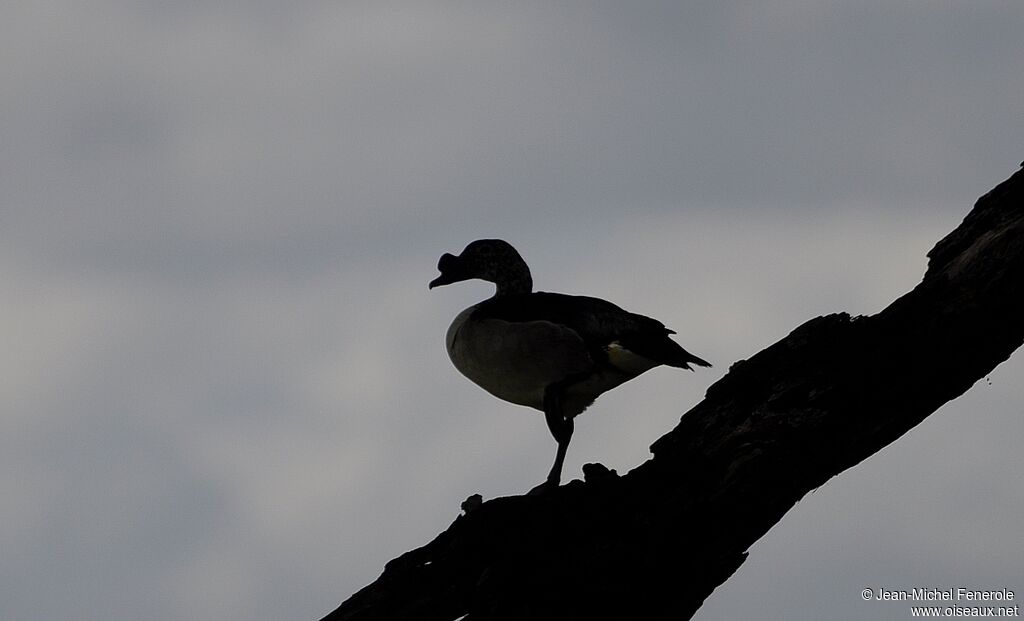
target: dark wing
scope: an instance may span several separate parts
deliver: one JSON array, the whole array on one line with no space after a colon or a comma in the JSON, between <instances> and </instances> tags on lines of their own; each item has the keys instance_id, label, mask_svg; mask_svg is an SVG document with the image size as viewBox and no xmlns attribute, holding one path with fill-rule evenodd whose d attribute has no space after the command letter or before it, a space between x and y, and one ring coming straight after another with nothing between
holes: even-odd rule
<instances>
[{"instance_id":1,"label":"dark wing","mask_svg":"<svg viewBox=\"0 0 1024 621\"><path fill-rule=\"evenodd\" d=\"M675 333L655 319L629 312L608 301L592 297L538 292L534 293L507 295L493 298L478 305L473 316L480 319L493 318L514 322L546 321L567 326L583 339L594 360L607 362L607 347L614 342L635 353L662 364L689 369L689 363L710 367L707 362L687 352L668 336Z\"/></svg>"}]
</instances>

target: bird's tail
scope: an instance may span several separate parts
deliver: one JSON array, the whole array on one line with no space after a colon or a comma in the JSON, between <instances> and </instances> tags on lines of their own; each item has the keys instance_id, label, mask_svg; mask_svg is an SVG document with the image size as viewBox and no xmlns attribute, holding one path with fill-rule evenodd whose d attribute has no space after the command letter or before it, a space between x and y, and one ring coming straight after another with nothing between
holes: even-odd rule
<instances>
[{"instance_id":1,"label":"bird's tail","mask_svg":"<svg viewBox=\"0 0 1024 621\"><path fill-rule=\"evenodd\" d=\"M623 341L623 345L633 351L660 364L691 370L691 364L702 367L712 367L710 363L690 353L668 336L673 332L666 330L664 334L658 338L630 339Z\"/></svg>"},{"instance_id":2,"label":"bird's tail","mask_svg":"<svg viewBox=\"0 0 1024 621\"><path fill-rule=\"evenodd\" d=\"M679 362L672 362L667 364L690 370L693 370L690 364L702 367L711 367L712 364L703 359L691 354L681 347L678 347L683 355Z\"/></svg>"}]
</instances>

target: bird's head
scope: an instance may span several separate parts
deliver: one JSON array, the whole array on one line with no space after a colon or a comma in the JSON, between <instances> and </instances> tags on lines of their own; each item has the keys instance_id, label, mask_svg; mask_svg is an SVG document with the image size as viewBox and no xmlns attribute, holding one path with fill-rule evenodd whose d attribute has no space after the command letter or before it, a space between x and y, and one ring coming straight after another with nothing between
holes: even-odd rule
<instances>
[{"instance_id":1,"label":"bird's head","mask_svg":"<svg viewBox=\"0 0 1024 621\"><path fill-rule=\"evenodd\" d=\"M447 253L443 254L438 263L439 276L428 284L432 288L475 278L495 283L498 289L498 294L528 292L532 289L532 281L528 266L512 245L500 239L484 239L471 242L458 256Z\"/></svg>"}]
</instances>

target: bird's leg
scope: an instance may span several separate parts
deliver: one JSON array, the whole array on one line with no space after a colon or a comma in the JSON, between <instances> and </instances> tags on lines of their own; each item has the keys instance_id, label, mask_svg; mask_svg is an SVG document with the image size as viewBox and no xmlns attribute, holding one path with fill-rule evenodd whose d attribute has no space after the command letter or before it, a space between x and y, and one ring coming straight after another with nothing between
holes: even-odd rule
<instances>
[{"instance_id":1,"label":"bird's leg","mask_svg":"<svg viewBox=\"0 0 1024 621\"><path fill-rule=\"evenodd\" d=\"M562 435L557 440L558 444L557 447L555 460L551 470L547 478L547 484L557 487L559 483L564 460L574 427L573 418L563 419Z\"/></svg>"},{"instance_id":2,"label":"bird's leg","mask_svg":"<svg viewBox=\"0 0 1024 621\"><path fill-rule=\"evenodd\" d=\"M560 481L560 477L566 452L574 430L574 423L572 418L564 417L562 405L562 391L560 387L551 386L545 391L544 402L544 409L546 421L551 432L557 443L557 448L555 460L547 479L546 484L553 487L557 487Z\"/></svg>"}]
</instances>

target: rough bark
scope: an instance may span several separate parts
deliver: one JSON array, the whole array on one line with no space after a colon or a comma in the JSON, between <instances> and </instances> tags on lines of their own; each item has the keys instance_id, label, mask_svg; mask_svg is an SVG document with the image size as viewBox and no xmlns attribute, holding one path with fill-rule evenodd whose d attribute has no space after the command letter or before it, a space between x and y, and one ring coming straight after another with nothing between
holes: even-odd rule
<instances>
[{"instance_id":1,"label":"rough bark","mask_svg":"<svg viewBox=\"0 0 1024 621\"><path fill-rule=\"evenodd\" d=\"M876 315L856 317L841 313L812 319L772 346L732 366L727 375L707 389L706 398L684 415L676 428L654 443L650 460L620 477L595 464L585 468L586 482L574 481L547 495L495 498L467 512L428 544L390 561L378 579L345 602L324 621L412 620L429 621L527 619L687 619L744 561L747 549L807 493L896 440L945 403L957 397L1011 355L1024 341L1024 171L1019 171L978 201L964 221L929 252L929 266L921 283Z\"/></svg>"}]
</instances>

